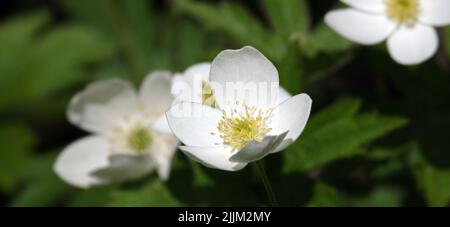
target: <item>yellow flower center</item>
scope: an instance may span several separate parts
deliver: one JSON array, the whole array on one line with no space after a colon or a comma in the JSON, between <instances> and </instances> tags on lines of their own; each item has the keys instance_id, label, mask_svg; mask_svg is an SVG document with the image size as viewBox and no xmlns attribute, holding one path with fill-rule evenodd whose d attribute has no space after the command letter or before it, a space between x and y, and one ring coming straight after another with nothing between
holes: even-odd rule
<instances>
[{"instance_id":1,"label":"yellow flower center","mask_svg":"<svg viewBox=\"0 0 450 227\"><path fill-rule=\"evenodd\" d=\"M222 109L222 118L219 122L218 127L217 127L221 138L224 144L229 145L236 149L240 149L246 146L249 142L254 141L261 142L265 136L271 129L267 126L267 122L271 114L272 110L264 111L258 111L256 108L245 105L243 111L239 112L236 109L232 110L230 116L224 111Z\"/></svg>"},{"instance_id":2,"label":"yellow flower center","mask_svg":"<svg viewBox=\"0 0 450 227\"><path fill-rule=\"evenodd\" d=\"M130 130L130 131L127 136L127 145L134 151L139 153L145 151L150 145L152 141L152 137L148 128L141 126L137 126Z\"/></svg>"},{"instance_id":3,"label":"yellow flower center","mask_svg":"<svg viewBox=\"0 0 450 227\"><path fill-rule=\"evenodd\" d=\"M419 0L385 0L386 12L389 18L394 21L399 23L403 23L407 25L414 25L416 22L418 18L419 12Z\"/></svg>"},{"instance_id":4,"label":"yellow flower center","mask_svg":"<svg viewBox=\"0 0 450 227\"><path fill-rule=\"evenodd\" d=\"M212 107L215 108L217 107L217 104L213 94L212 91L211 87L209 83L205 81L202 81L202 85L201 83L202 89L202 103L204 104Z\"/></svg>"}]
</instances>

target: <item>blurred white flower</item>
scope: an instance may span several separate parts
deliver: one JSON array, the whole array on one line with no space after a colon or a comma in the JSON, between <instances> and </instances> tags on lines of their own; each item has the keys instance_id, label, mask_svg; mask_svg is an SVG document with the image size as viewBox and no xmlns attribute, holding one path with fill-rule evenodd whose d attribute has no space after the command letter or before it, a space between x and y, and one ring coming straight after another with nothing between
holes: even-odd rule
<instances>
[{"instance_id":1,"label":"blurred white flower","mask_svg":"<svg viewBox=\"0 0 450 227\"><path fill-rule=\"evenodd\" d=\"M303 131L309 116L312 101L308 95L302 94L291 97L279 104L278 72L272 63L257 50L252 47L245 47L238 50L224 50L215 58L210 67L210 77L208 81L208 64L197 65L187 71L201 72L199 76L212 92L206 99L202 92L196 94L195 99L185 99L174 104L166 114L169 125L175 135L186 146L179 146L186 155L209 167L230 171L235 171L243 168L250 162L257 161L269 154L283 150L297 139ZM204 70L192 70L196 67ZM201 87L201 83L195 86Z\"/></svg>"},{"instance_id":2,"label":"blurred white flower","mask_svg":"<svg viewBox=\"0 0 450 227\"><path fill-rule=\"evenodd\" d=\"M149 75L144 81L138 94L129 82L118 79L113 79L95 82L89 85L73 98L68 109L68 118L71 123L92 134L76 141L65 148L59 156L54 166L54 170L58 176L72 185L83 188L141 177L156 169L161 179L168 179L171 163L178 141L172 134L168 126L164 113L171 105L173 98L170 92L171 76L170 72L158 71Z\"/></svg>"},{"instance_id":3,"label":"blurred white flower","mask_svg":"<svg viewBox=\"0 0 450 227\"><path fill-rule=\"evenodd\" d=\"M325 20L328 25L344 37L354 42L366 45L371 45L379 43L387 39L387 44L389 52L392 58L400 64L409 65L419 64L429 59L436 53L439 43L437 32L434 27L445 26L450 24L450 0L340 0L352 7L350 8L333 10L325 15Z\"/></svg>"}]
</instances>

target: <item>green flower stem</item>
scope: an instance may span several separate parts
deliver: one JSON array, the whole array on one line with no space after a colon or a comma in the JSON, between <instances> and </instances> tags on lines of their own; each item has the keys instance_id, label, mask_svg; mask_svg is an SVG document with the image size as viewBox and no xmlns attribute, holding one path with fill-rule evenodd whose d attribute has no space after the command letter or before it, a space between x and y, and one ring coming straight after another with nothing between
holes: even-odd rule
<instances>
[{"instance_id":1,"label":"green flower stem","mask_svg":"<svg viewBox=\"0 0 450 227\"><path fill-rule=\"evenodd\" d=\"M275 195L273 191L272 187L268 178L266 172L262 163L262 161L256 161L254 165L253 165L255 170L258 174L259 175L264 186L268 197L272 207L278 207L278 203Z\"/></svg>"}]
</instances>

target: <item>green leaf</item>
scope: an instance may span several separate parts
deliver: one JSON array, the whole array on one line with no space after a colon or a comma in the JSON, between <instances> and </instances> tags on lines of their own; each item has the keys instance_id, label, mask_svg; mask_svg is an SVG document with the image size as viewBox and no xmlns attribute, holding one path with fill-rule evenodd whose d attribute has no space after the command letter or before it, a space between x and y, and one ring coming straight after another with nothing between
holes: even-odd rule
<instances>
[{"instance_id":1,"label":"green leaf","mask_svg":"<svg viewBox=\"0 0 450 227\"><path fill-rule=\"evenodd\" d=\"M301 33L306 33L310 22L306 1L302 0L264 0L264 6L272 25L275 29L275 31L281 33L285 37L290 37L294 32Z\"/></svg>"},{"instance_id":2,"label":"green leaf","mask_svg":"<svg viewBox=\"0 0 450 227\"><path fill-rule=\"evenodd\" d=\"M345 205L345 202L341 195L333 188L330 186L326 184L321 182L317 182L315 185L313 198L311 200L308 204L308 206L341 206Z\"/></svg>"},{"instance_id":3,"label":"green leaf","mask_svg":"<svg viewBox=\"0 0 450 227\"><path fill-rule=\"evenodd\" d=\"M24 170L21 178L19 178L25 182L23 189L18 192L11 205L14 206L48 206L57 205L65 200L67 195L74 189L59 179L53 171L53 166L57 153L52 153L41 156L34 157L32 163Z\"/></svg>"},{"instance_id":4,"label":"green leaf","mask_svg":"<svg viewBox=\"0 0 450 227\"><path fill-rule=\"evenodd\" d=\"M83 78L82 66L91 63L97 62L112 55L113 48L111 44L93 31L84 27L72 26L57 29L49 33L43 38L39 42L31 54L31 58L29 62L30 71L25 71L24 76L29 77L31 81L26 84L24 88L27 93L33 97L46 95L58 89L63 88Z\"/></svg>"},{"instance_id":5,"label":"green leaf","mask_svg":"<svg viewBox=\"0 0 450 227\"><path fill-rule=\"evenodd\" d=\"M292 39L297 40L302 53L309 58L313 58L322 53L325 54L331 54L340 53L348 50L353 47L353 43L345 39L329 28L326 24L322 23L323 24L318 25L316 29L310 34L307 35L303 34L297 34L291 37Z\"/></svg>"},{"instance_id":6,"label":"green leaf","mask_svg":"<svg viewBox=\"0 0 450 227\"><path fill-rule=\"evenodd\" d=\"M45 98L73 84L78 81L87 80L88 69L87 66L93 63L98 63L111 56L114 52L114 46L106 39L93 30L78 26L68 25L55 28L48 32L37 33L46 21L40 12L28 17L14 19L0 26L0 40L5 41L0 43L0 49L2 49L0 56L0 73L3 77L0 86L0 108L10 106L15 106Z\"/></svg>"},{"instance_id":7,"label":"green leaf","mask_svg":"<svg viewBox=\"0 0 450 227\"><path fill-rule=\"evenodd\" d=\"M200 166L200 164L194 161L190 160L189 162L191 166L193 173L194 177L193 182L193 186L196 187L210 187L214 185L214 182L205 174L203 170Z\"/></svg>"},{"instance_id":8,"label":"green leaf","mask_svg":"<svg viewBox=\"0 0 450 227\"><path fill-rule=\"evenodd\" d=\"M106 206L110 200L111 194L110 196L112 189L113 191L113 187L109 186L99 186L91 188L90 188L86 190L80 190L77 194L72 197L68 204L68 206L79 207L91 207Z\"/></svg>"},{"instance_id":9,"label":"green leaf","mask_svg":"<svg viewBox=\"0 0 450 227\"><path fill-rule=\"evenodd\" d=\"M350 201L350 205L360 207L375 207L379 206L384 207L397 207L401 206L404 199L405 193L400 189L395 187L389 186L378 186L370 192L367 196L354 198Z\"/></svg>"},{"instance_id":10,"label":"green leaf","mask_svg":"<svg viewBox=\"0 0 450 227\"><path fill-rule=\"evenodd\" d=\"M22 170L26 167L30 160L30 155L32 151L35 140L34 135L30 129L20 124L6 124L0 125L0 148L1 146L0 155L0 190L4 192L11 192L16 186L18 182L18 178Z\"/></svg>"},{"instance_id":11,"label":"green leaf","mask_svg":"<svg viewBox=\"0 0 450 227\"><path fill-rule=\"evenodd\" d=\"M322 111L311 119L311 129L308 125L305 131L298 141L292 145L284 152L285 156L285 160L284 171L287 172L308 170L328 163L338 159L355 155L363 151L363 145L364 145L406 124L405 118L395 117L380 116L376 114L359 114L352 117L351 115L357 110L359 103L352 101L342 101L337 104L330 107Z\"/></svg>"},{"instance_id":12,"label":"green leaf","mask_svg":"<svg viewBox=\"0 0 450 227\"><path fill-rule=\"evenodd\" d=\"M425 193L425 198L429 205L434 206L447 206L450 201L450 170L440 170L433 167L429 165L427 165L417 173L417 177Z\"/></svg>"},{"instance_id":13,"label":"green leaf","mask_svg":"<svg viewBox=\"0 0 450 227\"><path fill-rule=\"evenodd\" d=\"M174 0L174 5L178 11L192 15L208 27L214 29L224 32L239 45L251 45L259 49L273 60L278 60L282 58L287 50L281 37L279 36L273 36L265 30L263 26L241 6L227 2L225 2L219 6L213 6L209 4L187 0Z\"/></svg>"},{"instance_id":14,"label":"green leaf","mask_svg":"<svg viewBox=\"0 0 450 227\"><path fill-rule=\"evenodd\" d=\"M24 80L19 76L25 69L23 62L26 58L27 53L31 46L31 42L35 33L45 25L48 21L48 15L44 13L41 12L23 17L13 18L1 24L0 29L0 54L0 73L2 76L2 83L0 83L0 107L7 102L11 102L10 99L22 95L17 92L18 84Z\"/></svg>"},{"instance_id":15,"label":"green leaf","mask_svg":"<svg viewBox=\"0 0 450 227\"><path fill-rule=\"evenodd\" d=\"M419 189L423 191L426 202L431 206L446 206L450 204L450 169L440 169L435 167L425 160L422 155L417 152L412 155L416 155L412 158L412 169L415 175L417 184Z\"/></svg>"},{"instance_id":16,"label":"green leaf","mask_svg":"<svg viewBox=\"0 0 450 227\"><path fill-rule=\"evenodd\" d=\"M137 187L120 189L112 192L111 197L111 202L108 204L111 206L176 206L181 205L171 194L164 183L158 180L152 180L145 184L140 185Z\"/></svg>"},{"instance_id":17,"label":"green leaf","mask_svg":"<svg viewBox=\"0 0 450 227\"><path fill-rule=\"evenodd\" d=\"M323 110L315 114L314 117L309 120L307 130L309 131L313 131L320 128L339 120L352 118L359 110L361 106L361 102L359 99L349 98L343 98L332 104L328 106Z\"/></svg>"},{"instance_id":18,"label":"green leaf","mask_svg":"<svg viewBox=\"0 0 450 227\"><path fill-rule=\"evenodd\" d=\"M366 157L372 160L377 160L379 161L391 159L399 156L408 152L412 152L417 151L418 147L418 144L414 141L413 141L401 145L396 147L390 148L378 147L371 150L365 154Z\"/></svg>"},{"instance_id":19,"label":"green leaf","mask_svg":"<svg viewBox=\"0 0 450 227\"><path fill-rule=\"evenodd\" d=\"M4 61L8 61L8 63L15 63L7 58L12 56L10 55L22 51L26 51L25 47L32 41L33 35L37 32L44 26L49 22L49 15L45 12L36 12L36 13L21 17L12 18L5 22L1 24L0 35L0 43L2 50L0 53L0 61L2 67L8 66L7 64L3 64Z\"/></svg>"}]
</instances>

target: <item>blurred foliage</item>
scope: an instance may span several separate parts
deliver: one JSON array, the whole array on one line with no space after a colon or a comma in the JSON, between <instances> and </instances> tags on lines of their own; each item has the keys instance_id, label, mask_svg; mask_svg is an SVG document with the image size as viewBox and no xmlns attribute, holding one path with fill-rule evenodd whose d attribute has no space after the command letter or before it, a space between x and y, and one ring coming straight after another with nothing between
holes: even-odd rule
<instances>
[{"instance_id":1,"label":"blurred foliage","mask_svg":"<svg viewBox=\"0 0 450 227\"><path fill-rule=\"evenodd\" d=\"M25 183L22 189L18 192L11 205L16 206L33 206L54 205L64 201L64 198L66 194L73 190L58 178L53 171L53 163L56 157L56 153L55 152L35 157L28 167L23 168L22 174L20 175L19 179Z\"/></svg>"},{"instance_id":2,"label":"blurred foliage","mask_svg":"<svg viewBox=\"0 0 450 227\"><path fill-rule=\"evenodd\" d=\"M182 71L192 64L211 60L220 50L251 45L263 52L278 67L281 85L294 94L306 92L314 99L313 112L304 132L299 140L283 152L266 157L263 161L280 205L288 206L448 206L450 199L450 153L448 143L450 123L450 27L440 29L442 41L440 51L436 57L420 66L406 67L395 64L381 46L359 47L335 34L321 21L324 14L336 1L276 0L229 1L174 0L170 1L146 0L82 0L29 1L20 0L9 3L0 26L0 171L0 202L10 206L264 206L269 204L260 180L250 166L239 172L225 172L204 167L177 152L169 182L160 182L155 174L132 182L83 190L72 188L60 180L52 170L54 159L64 146L84 134L65 121L65 109L70 98L90 81L106 78L121 77L131 80L137 85L147 73L158 68Z\"/></svg>"},{"instance_id":3,"label":"blurred foliage","mask_svg":"<svg viewBox=\"0 0 450 227\"><path fill-rule=\"evenodd\" d=\"M0 152L0 160L2 160L0 167L0 189L6 192L10 192L15 189L21 169L25 167L29 163L32 149L35 142L33 132L29 129L23 125L19 124L2 124L0 127L0 145L2 152ZM14 137L14 140L10 139Z\"/></svg>"},{"instance_id":4,"label":"blurred foliage","mask_svg":"<svg viewBox=\"0 0 450 227\"><path fill-rule=\"evenodd\" d=\"M98 62L112 55L115 46L89 28L75 25L60 26L45 29L50 20L47 13L42 12L32 14L9 21L2 25L0 31L0 74L3 75L0 90L0 109L16 105L17 103L38 101L46 98L81 80L87 80L84 75L86 70L81 66Z\"/></svg>"},{"instance_id":5,"label":"blurred foliage","mask_svg":"<svg viewBox=\"0 0 450 227\"><path fill-rule=\"evenodd\" d=\"M309 120L308 126L302 136L302 139L297 141L286 150L284 171L288 172L297 171L303 171L318 167L340 158L354 155L364 151L363 145L383 135L392 130L405 125L406 120L401 118L380 116L371 113L363 114L356 114L360 107L360 101L349 99L335 103L318 113Z\"/></svg>"}]
</instances>

